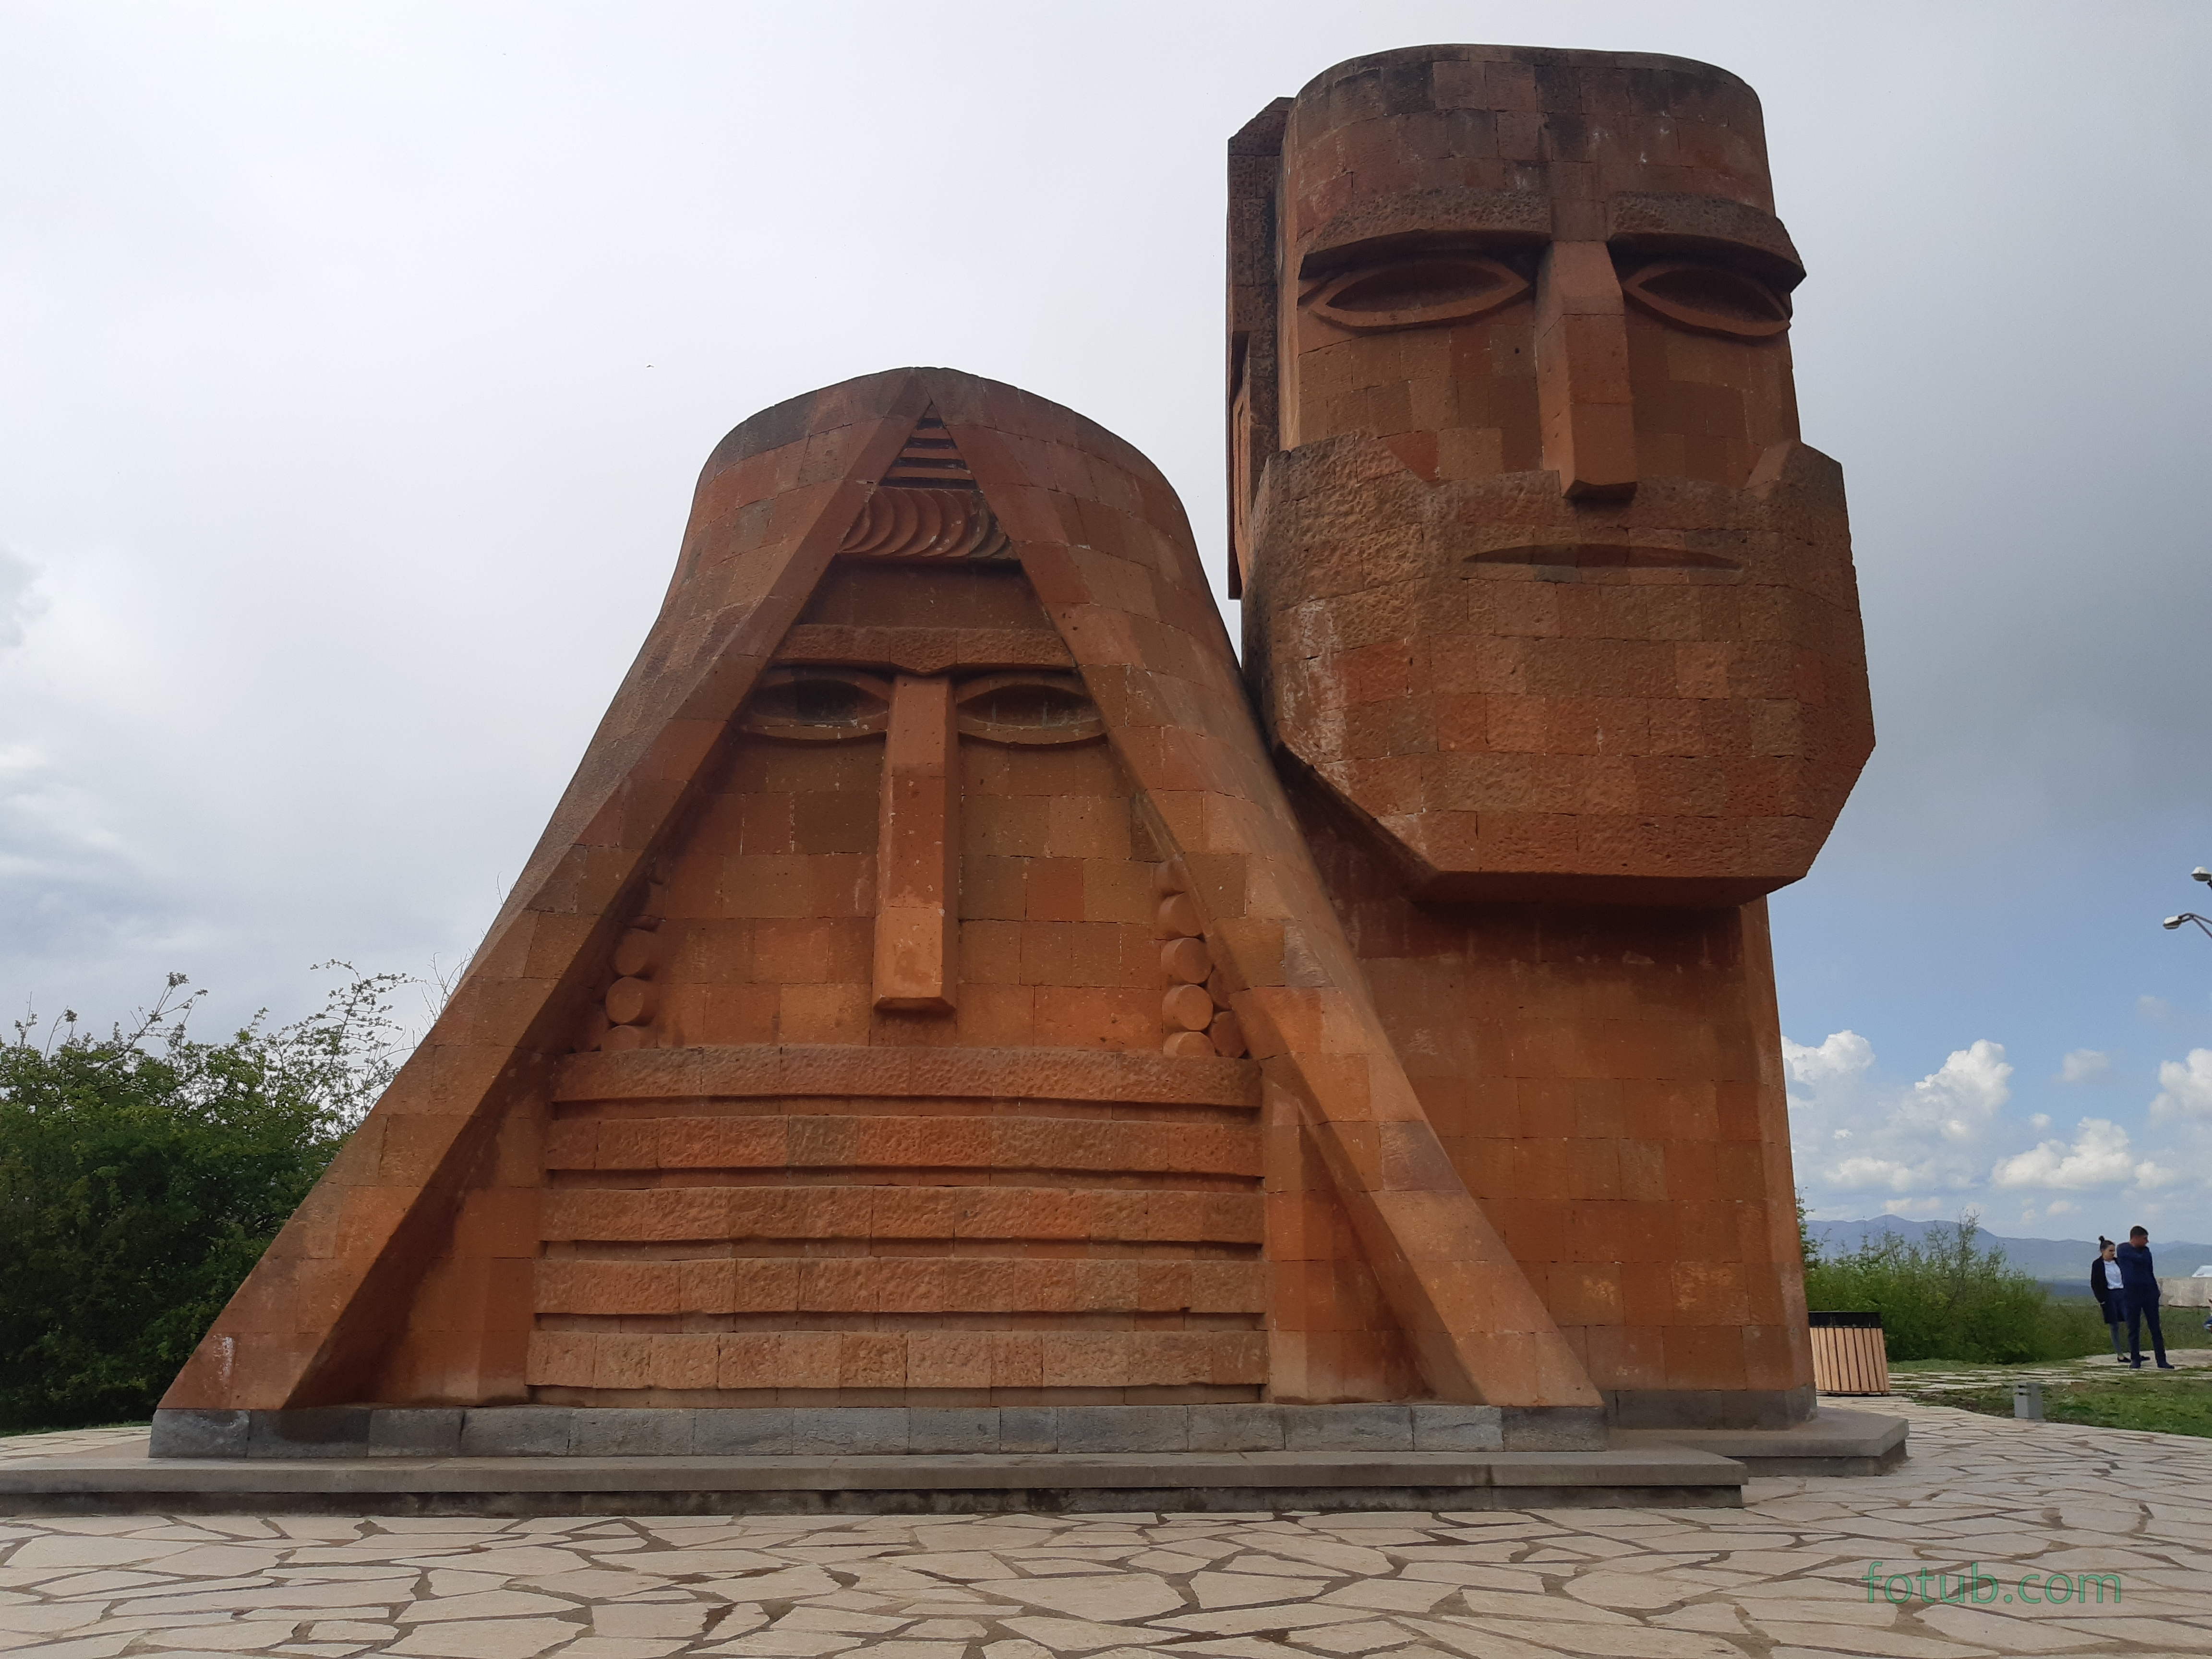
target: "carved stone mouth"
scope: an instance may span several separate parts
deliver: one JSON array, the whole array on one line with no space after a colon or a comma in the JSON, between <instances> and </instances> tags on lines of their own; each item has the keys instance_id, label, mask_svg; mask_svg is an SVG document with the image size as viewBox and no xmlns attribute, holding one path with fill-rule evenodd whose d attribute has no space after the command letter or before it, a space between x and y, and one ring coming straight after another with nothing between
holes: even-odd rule
<instances>
[{"instance_id":1,"label":"carved stone mouth","mask_svg":"<svg viewBox=\"0 0 2212 1659\"><path fill-rule=\"evenodd\" d=\"M1486 567L1527 567L1558 570L1676 570L1738 573L1743 568L1740 562L1719 555L1690 549L1615 542L1534 543L1490 550L1467 556L1467 564Z\"/></svg>"}]
</instances>

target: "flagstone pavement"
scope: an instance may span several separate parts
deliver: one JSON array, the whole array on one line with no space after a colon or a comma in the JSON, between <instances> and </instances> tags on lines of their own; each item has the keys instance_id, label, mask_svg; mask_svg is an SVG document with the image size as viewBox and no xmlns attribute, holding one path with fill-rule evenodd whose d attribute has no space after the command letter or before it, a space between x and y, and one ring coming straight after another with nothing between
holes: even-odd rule
<instances>
[{"instance_id":1,"label":"flagstone pavement","mask_svg":"<svg viewBox=\"0 0 2212 1659\"><path fill-rule=\"evenodd\" d=\"M1226 1659L1969 1659L1985 1655L2212 1655L2212 1441L2008 1419L1893 1401L1913 1420L1911 1461L1887 1477L1758 1480L1741 1510L1574 1510L1450 1514L1099 1516L835 1519L653 1517L516 1520L143 1516L0 1521L0 1652L31 1659L239 1654L425 1656L425 1659L649 1659L707 1654L757 1659L1133 1659L1153 1655ZM2118 1594L2103 1603L2034 1601L2021 1586L2108 1574ZM0 1456L43 1455L125 1440L134 1431L0 1441ZM1960 1589L1967 1562L1984 1606L1920 1598Z\"/></svg>"}]
</instances>

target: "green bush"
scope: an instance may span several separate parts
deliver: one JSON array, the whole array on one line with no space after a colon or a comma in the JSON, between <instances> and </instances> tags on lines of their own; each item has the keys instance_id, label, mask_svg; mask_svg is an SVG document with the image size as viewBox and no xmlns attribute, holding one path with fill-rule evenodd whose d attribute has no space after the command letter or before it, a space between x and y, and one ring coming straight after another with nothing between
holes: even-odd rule
<instances>
[{"instance_id":1,"label":"green bush","mask_svg":"<svg viewBox=\"0 0 2212 1659\"><path fill-rule=\"evenodd\" d=\"M2094 1304L2062 1304L2039 1281L2008 1264L1999 1248L1978 1249L1978 1224L1971 1212L1958 1223L1931 1227L1924 1242L1910 1243L1893 1232L1867 1241L1856 1252L1807 1260L1806 1285L1808 1308L1821 1311L1875 1311L1881 1315L1887 1352L1893 1361L1942 1359L1984 1364L2011 1364L2073 1358L2105 1346L2105 1331Z\"/></svg>"},{"instance_id":2,"label":"green bush","mask_svg":"<svg viewBox=\"0 0 2212 1659\"><path fill-rule=\"evenodd\" d=\"M185 976L173 974L162 999L129 1034L116 1027L105 1040L79 1030L74 1012L45 1043L32 1041L36 1020L17 1023L14 1042L0 1044L0 1431L143 1419L230 1296L389 1079L398 1045L387 1000L400 975L362 977L331 994L322 1012L278 1029L259 1016L223 1042L198 1042L186 1033L186 1018L198 994L169 1006Z\"/></svg>"}]
</instances>

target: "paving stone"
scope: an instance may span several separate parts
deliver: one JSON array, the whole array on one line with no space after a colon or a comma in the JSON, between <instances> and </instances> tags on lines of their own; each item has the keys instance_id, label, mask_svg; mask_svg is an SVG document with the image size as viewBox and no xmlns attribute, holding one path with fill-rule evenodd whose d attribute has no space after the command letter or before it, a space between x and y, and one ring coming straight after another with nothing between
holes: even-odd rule
<instances>
[{"instance_id":1,"label":"paving stone","mask_svg":"<svg viewBox=\"0 0 2212 1659\"><path fill-rule=\"evenodd\" d=\"M400 1654L409 1659L672 1659L677 1655L799 1659L861 1652L887 1659L1136 1659L1177 1652L1204 1659L1936 1659L2212 1654L2201 1585L2212 1564L2212 1442L1987 1418L1909 1403L1913 1457L1881 1477L1781 1477L1753 1482L1743 1510L1471 1511L1439 1515L605 1517L80 1516L0 1520L0 1650L76 1659L252 1652ZM1970 1559L2008 1589L2024 1571L2116 1571L2127 1599L2104 1607L1869 1604L1863 1575L1876 1558L1900 1570L1955 1572Z\"/></svg>"},{"instance_id":2,"label":"paving stone","mask_svg":"<svg viewBox=\"0 0 2212 1659\"><path fill-rule=\"evenodd\" d=\"M1188 1583L1201 1608L1211 1609L1310 1598L1323 1589L1327 1581L1316 1578L1301 1579L1267 1576L1255 1573L1200 1571L1191 1577Z\"/></svg>"},{"instance_id":3,"label":"paving stone","mask_svg":"<svg viewBox=\"0 0 2212 1659\"><path fill-rule=\"evenodd\" d=\"M1141 1619L1184 1607L1184 1596L1156 1575L1132 1572L978 1582L974 1588L984 1593L1081 1619L1102 1621Z\"/></svg>"},{"instance_id":4,"label":"paving stone","mask_svg":"<svg viewBox=\"0 0 2212 1659\"><path fill-rule=\"evenodd\" d=\"M1126 1644L1132 1639L1133 1632L1128 1627L1081 1620L1039 1617L1004 1619L1005 1627L1036 1645L1038 1650L1053 1654L1079 1653ZM1028 1659L1028 1655L1001 1651L1016 1644L999 1644L985 1649L991 1659Z\"/></svg>"},{"instance_id":5,"label":"paving stone","mask_svg":"<svg viewBox=\"0 0 2212 1659\"><path fill-rule=\"evenodd\" d=\"M548 1619L498 1619L433 1626L413 1630L384 1651L417 1659L531 1659L583 1633L577 1624Z\"/></svg>"}]
</instances>

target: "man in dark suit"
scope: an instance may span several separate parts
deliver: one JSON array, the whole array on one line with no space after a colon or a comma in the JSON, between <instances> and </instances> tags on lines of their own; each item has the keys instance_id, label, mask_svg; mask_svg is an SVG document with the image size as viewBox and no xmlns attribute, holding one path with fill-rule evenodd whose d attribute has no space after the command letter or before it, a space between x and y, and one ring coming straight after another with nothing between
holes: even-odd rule
<instances>
[{"instance_id":1,"label":"man in dark suit","mask_svg":"<svg viewBox=\"0 0 2212 1659\"><path fill-rule=\"evenodd\" d=\"M2166 1358L2159 1310L2159 1291L2147 1230L2140 1225L2131 1228L2128 1243L2116 1249L2128 1315L2131 1366L2139 1369L2142 1362L2140 1343L2141 1322L2147 1317L2154 1343L2157 1368L2175 1369Z\"/></svg>"}]
</instances>

